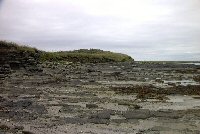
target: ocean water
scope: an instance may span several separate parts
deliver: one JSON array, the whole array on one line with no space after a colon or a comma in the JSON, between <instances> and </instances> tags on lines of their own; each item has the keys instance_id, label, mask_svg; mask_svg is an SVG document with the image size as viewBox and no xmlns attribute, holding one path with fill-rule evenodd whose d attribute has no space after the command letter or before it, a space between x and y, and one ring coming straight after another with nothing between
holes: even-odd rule
<instances>
[{"instance_id":1,"label":"ocean water","mask_svg":"<svg viewBox=\"0 0 200 134\"><path fill-rule=\"evenodd\" d=\"M200 63L196 62L198 63L192 62L188 63L180 63L183 64L191 64L196 65L200 65Z\"/></svg>"},{"instance_id":2,"label":"ocean water","mask_svg":"<svg viewBox=\"0 0 200 134\"><path fill-rule=\"evenodd\" d=\"M187 86L188 85L200 85L200 83L196 82L192 80L175 80L169 81L165 80L164 83L166 84L171 83L178 84L179 82L179 85Z\"/></svg>"}]
</instances>

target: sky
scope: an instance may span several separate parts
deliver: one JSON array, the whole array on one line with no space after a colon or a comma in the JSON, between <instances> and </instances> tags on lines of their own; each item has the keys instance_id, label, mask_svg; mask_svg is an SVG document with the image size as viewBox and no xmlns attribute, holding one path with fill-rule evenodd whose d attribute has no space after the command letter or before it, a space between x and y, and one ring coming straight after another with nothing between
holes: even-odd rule
<instances>
[{"instance_id":1,"label":"sky","mask_svg":"<svg viewBox=\"0 0 200 134\"><path fill-rule=\"evenodd\" d=\"M136 60L187 60L191 60L200 61L200 0L0 0L0 40L10 41L31 46L48 51L72 50L85 48L87 49L94 48L123 53L130 55Z\"/></svg>"}]
</instances>

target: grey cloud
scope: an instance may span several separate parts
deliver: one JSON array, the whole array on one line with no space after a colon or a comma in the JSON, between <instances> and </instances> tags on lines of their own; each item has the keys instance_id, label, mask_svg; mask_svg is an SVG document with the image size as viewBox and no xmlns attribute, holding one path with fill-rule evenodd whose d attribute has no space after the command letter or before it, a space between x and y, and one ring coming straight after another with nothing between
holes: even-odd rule
<instances>
[{"instance_id":1,"label":"grey cloud","mask_svg":"<svg viewBox=\"0 0 200 134\"><path fill-rule=\"evenodd\" d=\"M0 0L0 39L5 40L14 41L19 43L26 44L45 50L51 51L62 50L70 50L84 48L96 48L125 53L131 55L137 60L199 60L200 56L200 15L199 17L200 9L200 2L197 0L165 0L161 1L157 0L153 1L153 0L148 1L150 4L163 10L164 14L155 19L145 20L137 16L140 21L131 17L126 17L115 15L111 15L92 13L85 10L81 5L77 5L79 0L72 1L68 0L66 3L53 0L45 0L41 1L35 0L31 0L27 1L23 0ZM118 9L122 11L127 9ZM167 12L165 14L164 10L165 8ZM135 0L133 1L137 2L139 1Z\"/></svg>"}]
</instances>

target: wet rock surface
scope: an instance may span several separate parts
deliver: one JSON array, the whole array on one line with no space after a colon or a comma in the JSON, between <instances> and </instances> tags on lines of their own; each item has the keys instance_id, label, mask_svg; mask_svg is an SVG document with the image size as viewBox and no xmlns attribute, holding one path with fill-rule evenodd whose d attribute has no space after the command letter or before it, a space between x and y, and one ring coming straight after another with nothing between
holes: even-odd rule
<instances>
[{"instance_id":1,"label":"wet rock surface","mask_svg":"<svg viewBox=\"0 0 200 134\"><path fill-rule=\"evenodd\" d=\"M18 65L23 63L14 62L12 65L8 63L3 64L0 69L0 78L2 75L0 90L0 133L22 133L26 134L31 133L37 134L44 133L48 134L79 133L107 133L111 134L116 133L124 134L131 133L152 134L167 133L180 134L184 133L189 134L196 134L200 133L200 84L198 80L200 70L200 66L174 63L152 62L116 63L81 64L65 63L58 63L48 62L41 64L36 64L18 68ZM30 62L35 61L29 58Z\"/></svg>"}]
</instances>

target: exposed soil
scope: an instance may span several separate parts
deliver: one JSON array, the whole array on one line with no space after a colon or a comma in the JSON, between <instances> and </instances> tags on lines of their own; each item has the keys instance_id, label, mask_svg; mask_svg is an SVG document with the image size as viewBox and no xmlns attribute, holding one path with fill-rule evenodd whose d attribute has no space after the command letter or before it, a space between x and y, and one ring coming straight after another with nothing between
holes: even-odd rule
<instances>
[{"instance_id":1,"label":"exposed soil","mask_svg":"<svg viewBox=\"0 0 200 134\"><path fill-rule=\"evenodd\" d=\"M37 67L29 65L24 67L20 65L17 69L12 67L6 63L0 67L0 133L33 134L65 134L63 133L76 134L82 133L91 134L112 134L116 133L123 134L200 134L200 85L199 81L200 73L200 66L174 63L152 62L117 63L87 64L75 64L69 63L63 64L48 62L41 64L37 63Z\"/></svg>"}]
</instances>

